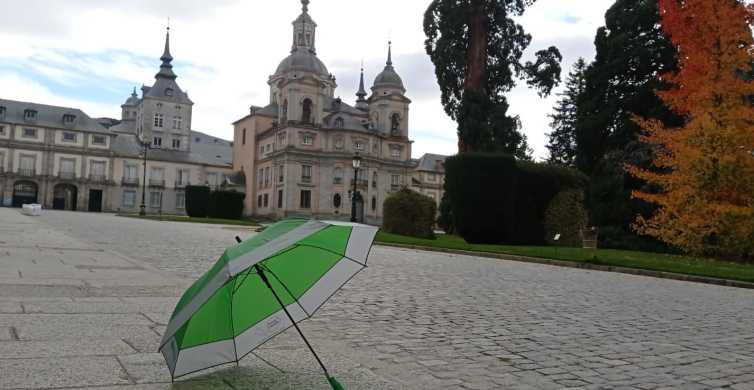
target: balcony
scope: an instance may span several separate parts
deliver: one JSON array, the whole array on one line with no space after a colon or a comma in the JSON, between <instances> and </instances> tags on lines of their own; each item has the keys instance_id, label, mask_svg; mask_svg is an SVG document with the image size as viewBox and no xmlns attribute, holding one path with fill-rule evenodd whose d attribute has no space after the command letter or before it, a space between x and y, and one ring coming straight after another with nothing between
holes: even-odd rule
<instances>
[{"instance_id":1,"label":"balcony","mask_svg":"<svg viewBox=\"0 0 754 390\"><path fill-rule=\"evenodd\" d=\"M344 184L343 183L343 178L337 177L333 179L333 184L338 185Z\"/></svg>"},{"instance_id":2,"label":"balcony","mask_svg":"<svg viewBox=\"0 0 754 390\"><path fill-rule=\"evenodd\" d=\"M89 181L93 183L104 183L108 180L107 179L106 175L98 174L90 174L89 177Z\"/></svg>"},{"instance_id":3,"label":"balcony","mask_svg":"<svg viewBox=\"0 0 754 390\"><path fill-rule=\"evenodd\" d=\"M127 186L139 186L139 179L135 177L123 177L121 181L122 185Z\"/></svg>"},{"instance_id":4,"label":"balcony","mask_svg":"<svg viewBox=\"0 0 754 390\"><path fill-rule=\"evenodd\" d=\"M154 187L165 187L165 180L163 179L149 179L149 186Z\"/></svg>"},{"instance_id":5,"label":"balcony","mask_svg":"<svg viewBox=\"0 0 754 390\"><path fill-rule=\"evenodd\" d=\"M187 181L177 180L174 184L174 188L185 188L185 187L190 185L191 184Z\"/></svg>"},{"instance_id":6,"label":"balcony","mask_svg":"<svg viewBox=\"0 0 754 390\"><path fill-rule=\"evenodd\" d=\"M301 181L303 183L310 184L312 181L312 177L310 176L302 176Z\"/></svg>"},{"instance_id":7,"label":"balcony","mask_svg":"<svg viewBox=\"0 0 754 390\"><path fill-rule=\"evenodd\" d=\"M35 176L35 169L20 168L17 170L17 174L20 176L27 177L31 177Z\"/></svg>"},{"instance_id":8,"label":"balcony","mask_svg":"<svg viewBox=\"0 0 754 390\"><path fill-rule=\"evenodd\" d=\"M76 178L76 173L74 172L65 171L61 171L58 173L58 177L61 179L66 180L75 180Z\"/></svg>"},{"instance_id":9,"label":"balcony","mask_svg":"<svg viewBox=\"0 0 754 390\"><path fill-rule=\"evenodd\" d=\"M356 180L356 185L357 187L368 188L369 184L369 181L365 179L360 179ZM351 179L350 184L353 188L354 184L354 179Z\"/></svg>"},{"instance_id":10,"label":"balcony","mask_svg":"<svg viewBox=\"0 0 754 390\"><path fill-rule=\"evenodd\" d=\"M391 184L390 191L397 191L401 189L402 187L402 185L400 184Z\"/></svg>"}]
</instances>

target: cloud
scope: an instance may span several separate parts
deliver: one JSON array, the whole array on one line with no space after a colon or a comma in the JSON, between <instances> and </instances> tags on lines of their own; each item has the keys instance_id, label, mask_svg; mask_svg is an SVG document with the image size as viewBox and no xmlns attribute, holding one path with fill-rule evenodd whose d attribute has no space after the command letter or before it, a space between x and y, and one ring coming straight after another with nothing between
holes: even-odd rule
<instances>
[{"instance_id":1,"label":"cloud","mask_svg":"<svg viewBox=\"0 0 754 390\"><path fill-rule=\"evenodd\" d=\"M571 15L565 15L560 18L561 22L562 21L569 24L575 24L579 23L582 19L582 18L577 16Z\"/></svg>"},{"instance_id":2,"label":"cloud","mask_svg":"<svg viewBox=\"0 0 754 390\"><path fill-rule=\"evenodd\" d=\"M268 77L290 50L291 23L301 11L298 1L273 2L230 0L127 0L4 0L4 6L14 11L0 13L0 69L2 98L75 104L93 116L119 116L119 107L134 86L151 85L163 49L166 17L171 16L171 50L179 83L195 103L193 110L193 128L226 138L233 136L231 123L246 114L250 105L266 105L269 99ZM310 4L310 13L318 24L317 39L318 56L338 79L337 95L350 102L355 99L361 61L365 63L366 89L385 65L388 38L393 40L393 61L407 88L407 95L412 99L410 123L414 154L426 152L453 153L456 147L456 125L443 111L433 65L424 52L423 15L427 1L383 0L350 0L338 2L315 1ZM603 23L602 16L613 0L573 1L537 1L519 20L534 38L529 55L554 43L565 54L563 78L577 56L593 57L592 41L596 28ZM547 116L556 98L541 99L522 85L510 93L511 113L520 115L526 132L538 156L546 153ZM568 23L569 14L582 18L576 23Z\"/></svg>"}]
</instances>

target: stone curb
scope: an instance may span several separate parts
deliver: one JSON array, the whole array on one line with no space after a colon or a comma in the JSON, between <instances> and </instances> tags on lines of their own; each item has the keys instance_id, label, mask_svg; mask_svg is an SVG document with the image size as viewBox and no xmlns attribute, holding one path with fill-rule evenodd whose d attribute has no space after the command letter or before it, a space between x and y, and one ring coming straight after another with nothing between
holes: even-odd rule
<instances>
[{"instance_id":1,"label":"stone curb","mask_svg":"<svg viewBox=\"0 0 754 390\"><path fill-rule=\"evenodd\" d=\"M600 271L620 273L689 282L708 284L729 287L749 289L754 290L754 283L724 279L659 271L587 263L563 260L559 260L504 254L485 252L478 252L454 249L428 247L415 245L375 242L375 245L407 249L463 255L539 264Z\"/></svg>"}]
</instances>

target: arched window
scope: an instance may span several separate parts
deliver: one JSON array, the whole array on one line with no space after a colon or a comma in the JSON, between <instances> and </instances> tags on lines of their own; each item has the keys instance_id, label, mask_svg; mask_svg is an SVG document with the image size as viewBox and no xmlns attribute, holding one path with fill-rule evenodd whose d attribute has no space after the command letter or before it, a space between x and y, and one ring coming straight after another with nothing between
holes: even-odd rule
<instances>
[{"instance_id":1,"label":"arched window","mask_svg":"<svg viewBox=\"0 0 754 390\"><path fill-rule=\"evenodd\" d=\"M333 204L334 208L339 209L340 209L342 203L342 199L340 194L335 194L333 198Z\"/></svg>"},{"instance_id":2,"label":"arched window","mask_svg":"<svg viewBox=\"0 0 754 390\"><path fill-rule=\"evenodd\" d=\"M304 123L311 123L312 119L312 103L311 99L307 98L303 100L302 105L303 105L302 112L301 121Z\"/></svg>"},{"instance_id":3,"label":"arched window","mask_svg":"<svg viewBox=\"0 0 754 390\"><path fill-rule=\"evenodd\" d=\"M395 134L399 132L401 123L401 119L399 114L398 113L394 113L391 117L391 132Z\"/></svg>"},{"instance_id":4,"label":"arched window","mask_svg":"<svg viewBox=\"0 0 754 390\"><path fill-rule=\"evenodd\" d=\"M335 119L334 126L336 128L343 128L344 126L344 119L341 117L339 117Z\"/></svg>"},{"instance_id":5,"label":"arched window","mask_svg":"<svg viewBox=\"0 0 754 390\"><path fill-rule=\"evenodd\" d=\"M373 196L372 198L371 205L372 211L376 211L377 207L377 200L376 196Z\"/></svg>"}]
</instances>

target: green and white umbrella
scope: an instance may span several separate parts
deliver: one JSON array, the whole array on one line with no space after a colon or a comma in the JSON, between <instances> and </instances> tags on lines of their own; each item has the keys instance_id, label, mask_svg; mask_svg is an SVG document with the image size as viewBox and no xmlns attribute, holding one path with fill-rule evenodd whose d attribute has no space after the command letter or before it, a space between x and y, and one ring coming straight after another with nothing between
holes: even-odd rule
<instances>
[{"instance_id":1,"label":"green and white umbrella","mask_svg":"<svg viewBox=\"0 0 754 390\"><path fill-rule=\"evenodd\" d=\"M237 362L265 342L293 326L302 334L296 323L311 317L328 299L357 273L366 267L367 258L378 228L359 224L298 219L287 219L272 225L259 234L226 250L216 264L187 290L178 302L164 333L159 350L163 354L173 379L219 365ZM318 361L334 388L338 387L317 356Z\"/></svg>"}]
</instances>

